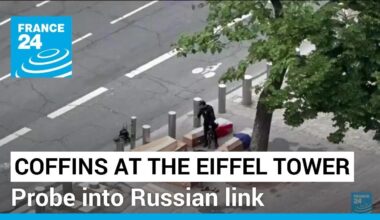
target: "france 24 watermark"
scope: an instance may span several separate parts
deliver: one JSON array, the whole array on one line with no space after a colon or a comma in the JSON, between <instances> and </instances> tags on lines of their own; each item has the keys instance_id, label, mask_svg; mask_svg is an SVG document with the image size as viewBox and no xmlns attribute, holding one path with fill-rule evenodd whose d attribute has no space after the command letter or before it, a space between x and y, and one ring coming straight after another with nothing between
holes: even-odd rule
<instances>
[{"instance_id":1,"label":"france 24 watermark","mask_svg":"<svg viewBox=\"0 0 380 220\"><path fill-rule=\"evenodd\" d=\"M13 16L11 19L11 76L15 78L72 78L72 18L68 16Z\"/></svg>"},{"instance_id":2,"label":"france 24 watermark","mask_svg":"<svg viewBox=\"0 0 380 220\"><path fill-rule=\"evenodd\" d=\"M371 213L373 209L372 198L372 194L369 192L355 192L351 193L351 204L352 212L355 213Z\"/></svg>"}]
</instances>

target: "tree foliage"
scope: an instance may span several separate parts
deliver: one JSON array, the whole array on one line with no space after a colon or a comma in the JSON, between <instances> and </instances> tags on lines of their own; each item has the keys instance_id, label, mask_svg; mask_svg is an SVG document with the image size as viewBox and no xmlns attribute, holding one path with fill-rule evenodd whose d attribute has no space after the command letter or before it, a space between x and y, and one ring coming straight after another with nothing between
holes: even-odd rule
<instances>
[{"instance_id":1,"label":"tree foliage","mask_svg":"<svg viewBox=\"0 0 380 220\"><path fill-rule=\"evenodd\" d=\"M221 77L221 81L241 80L250 64L263 60L271 61L273 65L269 76L263 87L269 91L269 95L265 97L265 106L272 112L277 109L284 108L284 119L287 124L293 126L299 126L306 120L317 118L317 113L331 113L336 131L327 137L331 142L338 143L342 141L346 132L349 128L371 130L380 130L380 0L334 0L321 2L315 1L306 1L265 0L261 1L208 1L209 13L206 27L200 32L194 34L181 36L177 45L181 55L202 52L219 53L230 43L235 42L248 41L250 45L247 56L240 61L238 65L230 68ZM296 50L306 38L317 48L309 54L299 54ZM234 25L230 24L235 18L247 18L238 21ZM276 87L276 83L283 86Z\"/></svg>"}]
</instances>

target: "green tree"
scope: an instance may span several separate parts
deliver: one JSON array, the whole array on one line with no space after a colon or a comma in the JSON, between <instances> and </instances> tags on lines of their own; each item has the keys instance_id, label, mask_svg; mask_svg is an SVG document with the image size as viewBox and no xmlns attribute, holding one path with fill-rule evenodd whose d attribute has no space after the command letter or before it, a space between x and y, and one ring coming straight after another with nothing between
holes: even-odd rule
<instances>
[{"instance_id":1,"label":"green tree","mask_svg":"<svg viewBox=\"0 0 380 220\"><path fill-rule=\"evenodd\" d=\"M272 63L270 74L262 87L257 90L260 94L253 129L253 146L256 151L267 151L273 110L284 108L284 121L290 126L299 126L306 120L315 119L319 113L330 113L336 130L328 136L328 140L335 143L341 142L349 128L380 131L380 0L333 0L320 2L314 1L262 0L264 1L207 1L209 12L206 26L201 32L181 36L176 45L180 55L185 56L190 53L220 53L229 43L245 41L250 43L247 56L235 66L230 68L222 76L220 80L224 82L242 79L248 67L258 61L265 60ZM306 38L317 48L309 54L298 54L297 49ZM231 26L230 22L237 18L242 18L245 17Z\"/></svg>"}]
</instances>

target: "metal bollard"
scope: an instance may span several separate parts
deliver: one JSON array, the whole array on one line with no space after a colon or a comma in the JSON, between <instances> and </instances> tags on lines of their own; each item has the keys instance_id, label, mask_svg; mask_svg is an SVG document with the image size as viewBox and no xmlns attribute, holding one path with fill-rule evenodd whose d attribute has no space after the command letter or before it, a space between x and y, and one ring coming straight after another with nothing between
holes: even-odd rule
<instances>
[{"instance_id":1,"label":"metal bollard","mask_svg":"<svg viewBox=\"0 0 380 220\"><path fill-rule=\"evenodd\" d=\"M136 138L137 122L137 118L136 116L132 116L131 119L131 128L130 132L131 130L130 139L130 148L133 149L135 148L136 144Z\"/></svg>"},{"instance_id":2,"label":"metal bollard","mask_svg":"<svg viewBox=\"0 0 380 220\"><path fill-rule=\"evenodd\" d=\"M143 125L142 128L143 132L142 130L143 136L143 144L146 144L150 142L150 130L151 126L149 125Z\"/></svg>"},{"instance_id":3,"label":"metal bollard","mask_svg":"<svg viewBox=\"0 0 380 220\"><path fill-rule=\"evenodd\" d=\"M38 206L36 200L35 203L35 212L38 213L45 213L46 211L46 207L44 206ZM36 188L35 186L35 191L36 195L40 194L41 193L45 193L46 190L44 186L37 186Z\"/></svg>"},{"instance_id":4,"label":"metal bollard","mask_svg":"<svg viewBox=\"0 0 380 220\"><path fill-rule=\"evenodd\" d=\"M116 151L122 151L120 152L124 151L124 148L125 144L124 140L123 140L119 137L115 138L114 140L116 147Z\"/></svg>"},{"instance_id":5,"label":"metal bollard","mask_svg":"<svg viewBox=\"0 0 380 220\"><path fill-rule=\"evenodd\" d=\"M270 73L272 66L272 62L268 62L266 63L267 69L267 78L270 74Z\"/></svg>"},{"instance_id":6,"label":"metal bollard","mask_svg":"<svg viewBox=\"0 0 380 220\"><path fill-rule=\"evenodd\" d=\"M62 190L63 194L72 193L73 193L73 184L70 182L63 182L62 185Z\"/></svg>"},{"instance_id":7,"label":"metal bollard","mask_svg":"<svg viewBox=\"0 0 380 220\"><path fill-rule=\"evenodd\" d=\"M193 127L196 128L200 127L201 126L201 122L200 118L197 117L197 115L199 111L200 107L199 109L199 104L202 99L199 97L195 97L193 100Z\"/></svg>"},{"instance_id":8,"label":"metal bollard","mask_svg":"<svg viewBox=\"0 0 380 220\"><path fill-rule=\"evenodd\" d=\"M173 138L175 139L176 137L176 112L174 111L169 111L168 114L168 135Z\"/></svg>"},{"instance_id":9,"label":"metal bollard","mask_svg":"<svg viewBox=\"0 0 380 220\"><path fill-rule=\"evenodd\" d=\"M252 103L252 78L254 78L250 75L245 75L243 81L242 96L243 96L242 100L242 104L248 106L250 106Z\"/></svg>"},{"instance_id":10,"label":"metal bollard","mask_svg":"<svg viewBox=\"0 0 380 220\"><path fill-rule=\"evenodd\" d=\"M226 85L224 84L219 84L218 89L219 87L218 92L218 112L221 114L226 113Z\"/></svg>"}]
</instances>

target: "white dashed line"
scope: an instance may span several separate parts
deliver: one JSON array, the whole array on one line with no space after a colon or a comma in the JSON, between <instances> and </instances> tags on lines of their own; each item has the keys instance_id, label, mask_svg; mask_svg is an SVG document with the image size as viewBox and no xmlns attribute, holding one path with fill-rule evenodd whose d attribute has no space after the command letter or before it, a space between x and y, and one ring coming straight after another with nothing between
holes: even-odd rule
<instances>
[{"instance_id":1,"label":"white dashed line","mask_svg":"<svg viewBox=\"0 0 380 220\"><path fill-rule=\"evenodd\" d=\"M162 55L147 63L130 72L124 75L127 77L132 78L142 73L159 64L169 59L178 54L178 51L174 49L174 50L169 51L169 52Z\"/></svg>"},{"instance_id":2,"label":"white dashed line","mask_svg":"<svg viewBox=\"0 0 380 220\"><path fill-rule=\"evenodd\" d=\"M243 21L252 17L252 13L247 13L249 14L246 14L239 18L235 18L232 22L230 22L225 26L227 27L231 27L235 25L237 23ZM223 30L225 28L221 26L217 26L219 27L214 28L214 33L216 34Z\"/></svg>"},{"instance_id":3,"label":"white dashed line","mask_svg":"<svg viewBox=\"0 0 380 220\"><path fill-rule=\"evenodd\" d=\"M0 77L0 81L2 81L10 77L12 75L10 73L4 76Z\"/></svg>"},{"instance_id":4,"label":"white dashed line","mask_svg":"<svg viewBox=\"0 0 380 220\"><path fill-rule=\"evenodd\" d=\"M1 147L16 139L21 136L26 134L27 133L31 131L31 129L26 127L23 128L7 136L0 140L0 147Z\"/></svg>"},{"instance_id":5,"label":"white dashed line","mask_svg":"<svg viewBox=\"0 0 380 220\"><path fill-rule=\"evenodd\" d=\"M50 2L51 1L44 1L42 2L41 2L35 5L35 7L40 7ZM1 26L9 22L10 22L11 18L7 18L9 19L6 19L0 22L0 26Z\"/></svg>"},{"instance_id":6,"label":"white dashed line","mask_svg":"<svg viewBox=\"0 0 380 220\"><path fill-rule=\"evenodd\" d=\"M61 75L56 76L53 78L65 78L71 75L72 75L72 71L65 73Z\"/></svg>"},{"instance_id":7,"label":"white dashed line","mask_svg":"<svg viewBox=\"0 0 380 220\"><path fill-rule=\"evenodd\" d=\"M79 42L80 41L85 39L93 35L91 34L93 33L89 33L73 41L72 44L73 45Z\"/></svg>"},{"instance_id":8,"label":"white dashed line","mask_svg":"<svg viewBox=\"0 0 380 220\"><path fill-rule=\"evenodd\" d=\"M108 91L108 89L104 87L101 87L84 96L78 99L59 109L49 114L47 117L51 119L54 119L77 107L82 104L86 102L107 91Z\"/></svg>"},{"instance_id":9,"label":"white dashed line","mask_svg":"<svg viewBox=\"0 0 380 220\"><path fill-rule=\"evenodd\" d=\"M0 26L1 26L7 23L12 19L10 18L9 18L5 20L1 22L0 21Z\"/></svg>"},{"instance_id":10,"label":"white dashed line","mask_svg":"<svg viewBox=\"0 0 380 220\"><path fill-rule=\"evenodd\" d=\"M127 77L132 78L142 73L159 64L173 57L178 54L178 51L174 49L168 52L145 64L130 72L124 75ZM251 14L246 14L239 18L234 19L234 20L226 25L229 27L230 27L237 23L245 20L251 17L253 15ZM214 33L217 33L223 29L222 27L217 27L219 28L214 29Z\"/></svg>"},{"instance_id":11,"label":"white dashed line","mask_svg":"<svg viewBox=\"0 0 380 220\"><path fill-rule=\"evenodd\" d=\"M43 1L35 5L36 7L40 7L50 2L51 1Z\"/></svg>"},{"instance_id":12,"label":"white dashed line","mask_svg":"<svg viewBox=\"0 0 380 220\"><path fill-rule=\"evenodd\" d=\"M129 17L146 8L158 2L159 1L152 1L148 3L139 8L135 9L135 10L124 15L123 16L116 19L110 22L110 24L114 24L124 19Z\"/></svg>"},{"instance_id":13,"label":"white dashed line","mask_svg":"<svg viewBox=\"0 0 380 220\"><path fill-rule=\"evenodd\" d=\"M40 7L50 2L51 1L43 1L35 5L35 7ZM1 26L9 22L10 22L11 18L7 18L9 19L6 19L0 22L0 26Z\"/></svg>"}]
</instances>

